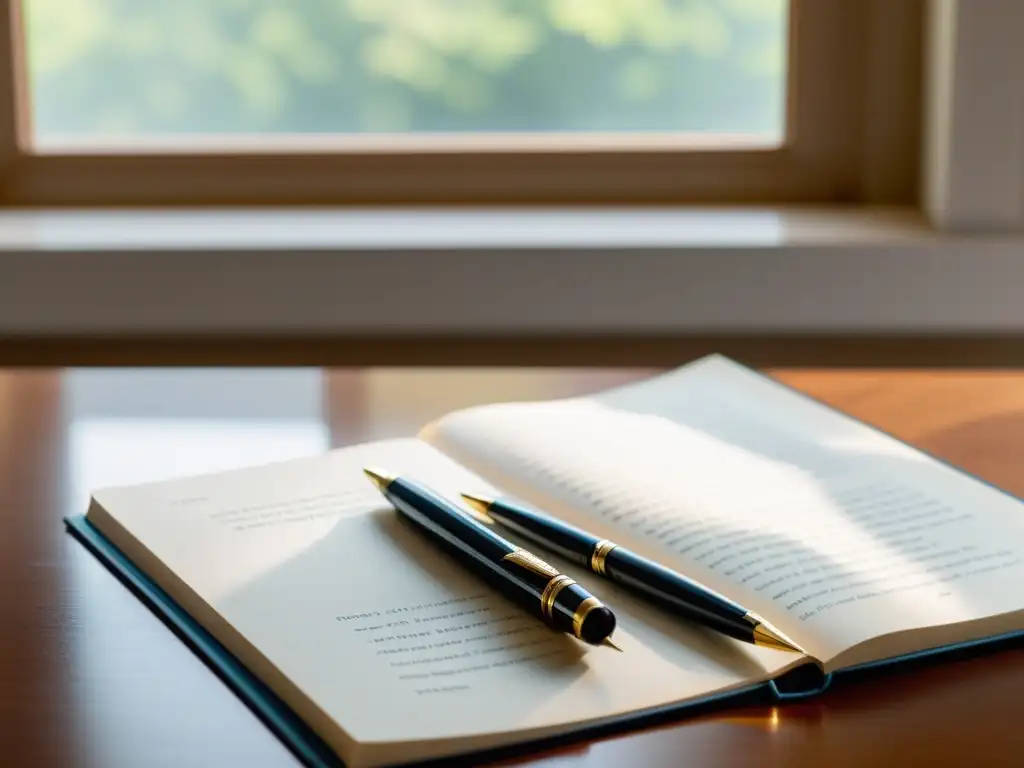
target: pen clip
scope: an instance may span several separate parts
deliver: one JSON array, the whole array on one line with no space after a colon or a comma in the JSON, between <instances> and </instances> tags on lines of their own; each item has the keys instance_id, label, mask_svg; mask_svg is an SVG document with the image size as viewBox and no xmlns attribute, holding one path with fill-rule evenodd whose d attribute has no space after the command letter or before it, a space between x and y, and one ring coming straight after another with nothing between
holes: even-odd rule
<instances>
[{"instance_id":1,"label":"pen clip","mask_svg":"<svg viewBox=\"0 0 1024 768\"><path fill-rule=\"evenodd\" d=\"M558 571L550 565L532 554L522 549L519 548L505 555L502 559L516 564L539 575L549 578L553 578L559 575Z\"/></svg>"}]
</instances>

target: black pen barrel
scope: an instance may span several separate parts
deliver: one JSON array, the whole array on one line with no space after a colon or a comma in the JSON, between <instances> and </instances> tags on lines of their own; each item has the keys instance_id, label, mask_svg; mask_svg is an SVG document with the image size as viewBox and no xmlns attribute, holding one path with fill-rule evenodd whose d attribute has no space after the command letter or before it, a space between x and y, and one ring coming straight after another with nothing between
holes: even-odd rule
<instances>
[{"instance_id":1,"label":"black pen barrel","mask_svg":"<svg viewBox=\"0 0 1024 768\"><path fill-rule=\"evenodd\" d=\"M466 557L490 568L516 549L514 545L490 529L475 522L444 497L421 485L403 477L396 477L383 489L383 493L401 513L432 533L437 537L448 541Z\"/></svg>"},{"instance_id":2,"label":"black pen barrel","mask_svg":"<svg viewBox=\"0 0 1024 768\"><path fill-rule=\"evenodd\" d=\"M581 586L543 561L508 541L472 519L457 506L444 497L407 478L396 477L380 488L385 496L401 514L434 540L437 545L471 571L510 600L555 628L592 644L602 643L610 636L615 626L615 618L611 611Z\"/></svg>"},{"instance_id":3,"label":"black pen barrel","mask_svg":"<svg viewBox=\"0 0 1024 768\"><path fill-rule=\"evenodd\" d=\"M587 532L556 519L538 513L526 507L499 499L492 502L487 509L487 514L503 526L536 544L563 557L568 560L589 569L592 554L601 539Z\"/></svg>"},{"instance_id":4,"label":"black pen barrel","mask_svg":"<svg viewBox=\"0 0 1024 768\"><path fill-rule=\"evenodd\" d=\"M620 547L615 547L608 551L604 559L604 573L612 580L635 591L661 607L666 608L683 617L699 623L728 636L747 642L752 642L755 626L746 618L747 611L679 574Z\"/></svg>"},{"instance_id":5,"label":"black pen barrel","mask_svg":"<svg viewBox=\"0 0 1024 768\"><path fill-rule=\"evenodd\" d=\"M747 642L753 642L754 626L744 609L680 574L579 528L510 500L496 498L486 506L486 514L500 524L537 544L622 585L661 608L734 638Z\"/></svg>"}]
</instances>

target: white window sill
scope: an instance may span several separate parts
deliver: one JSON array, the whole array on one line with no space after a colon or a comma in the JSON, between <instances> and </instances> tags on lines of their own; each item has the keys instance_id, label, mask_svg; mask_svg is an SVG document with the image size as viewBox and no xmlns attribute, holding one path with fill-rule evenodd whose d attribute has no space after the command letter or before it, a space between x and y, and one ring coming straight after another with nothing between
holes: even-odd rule
<instances>
[{"instance_id":1,"label":"white window sill","mask_svg":"<svg viewBox=\"0 0 1024 768\"><path fill-rule=\"evenodd\" d=\"M468 334L758 332L931 333L1024 331L1024 236L956 236L934 233L916 212L900 208L686 209L435 210L101 211L11 211L0 213L0 337L168 334Z\"/></svg>"}]
</instances>

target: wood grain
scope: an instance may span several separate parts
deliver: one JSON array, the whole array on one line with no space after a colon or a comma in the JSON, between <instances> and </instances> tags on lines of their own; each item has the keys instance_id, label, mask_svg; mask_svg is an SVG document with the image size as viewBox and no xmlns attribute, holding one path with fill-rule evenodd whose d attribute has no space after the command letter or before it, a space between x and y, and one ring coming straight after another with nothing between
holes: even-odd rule
<instances>
[{"instance_id":1,"label":"wood grain","mask_svg":"<svg viewBox=\"0 0 1024 768\"><path fill-rule=\"evenodd\" d=\"M82 483L96 476L130 483L152 472L174 473L177 467L218 466L232 457L224 446L242 438L293 444L296 451L412 432L426 419L453 406L498 398L555 396L590 391L647 374L642 370L548 369L360 369L308 374L317 385L304 390L308 408L289 397L257 397L266 380L260 371L226 374L208 370L196 386L180 386L182 373L169 370L105 372L109 398L82 395L78 373L46 370L0 372L0 765L37 767L242 766L281 768L299 763L184 645L60 528L60 516L77 510ZM1024 648L1020 643L942 663L873 674L808 702L719 709L654 729L515 760L508 764L555 767L784 765L789 766L974 766L1019 764L1023 741ZM1016 493L1024 493L1018 458L1024 453L1024 373L996 371L790 370L775 372L780 379ZM226 397L232 416L217 416L216 397Z\"/></svg>"}]
</instances>

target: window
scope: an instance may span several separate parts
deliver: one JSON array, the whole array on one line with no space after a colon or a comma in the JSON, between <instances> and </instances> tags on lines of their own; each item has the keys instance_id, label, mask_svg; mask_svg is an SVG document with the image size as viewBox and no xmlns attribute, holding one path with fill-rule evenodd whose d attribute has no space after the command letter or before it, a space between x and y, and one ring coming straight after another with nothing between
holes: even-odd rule
<instances>
[{"instance_id":1,"label":"window","mask_svg":"<svg viewBox=\"0 0 1024 768\"><path fill-rule=\"evenodd\" d=\"M95 138L130 145L150 135L531 132L679 132L717 135L722 143L733 141L770 146L780 142L783 126L787 0L330 0L222 2L203 0L24 0L33 139L40 148L68 146Z\"/></svg>"},{"instance_id":2,"label":"window","mask_svg":"<svg viewBox=\"0 0 1024 768\"><path fill-rule=\"evenodd\" d=\"M912 202L916 188L922 1L846 0L306 0L286 4L269 0L24 0L11 6L3 33L4 169L0 191L6 204L283 204L421 202Z\"/></svg>"}]
</instances>

